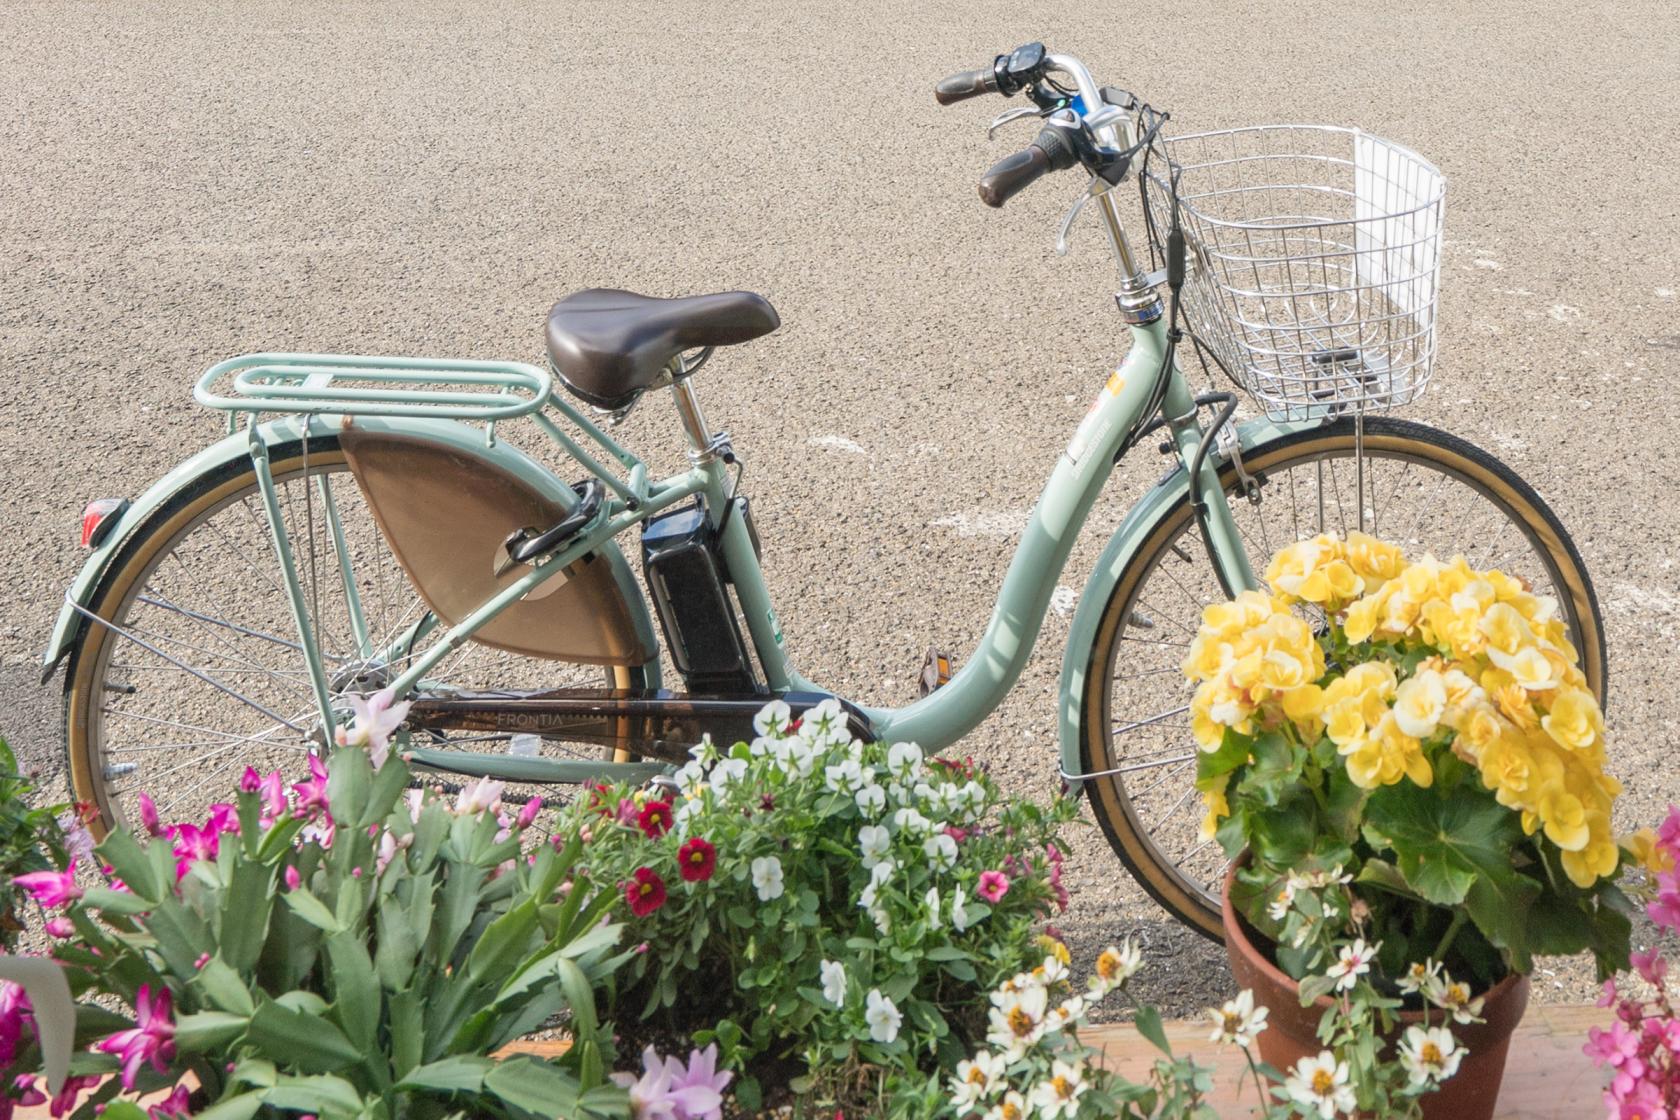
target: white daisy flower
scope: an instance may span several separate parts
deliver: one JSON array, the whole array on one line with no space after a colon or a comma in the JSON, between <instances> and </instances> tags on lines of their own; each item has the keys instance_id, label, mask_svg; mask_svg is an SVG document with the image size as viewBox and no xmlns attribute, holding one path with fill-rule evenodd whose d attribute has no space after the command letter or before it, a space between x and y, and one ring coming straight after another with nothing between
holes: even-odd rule
<instances>
[{"instance_id":1,"label":"white daisy flower","mask_svg":"<svg viewBox=\"0 0 1680 1120\"><path fill-rule=\"evenodd\" d=\"M1368 973L1380 947L1380 943L1368 946L1362 938L1340 949L1338 960L1327 971L1327 976L1335 981L1335 990L1350 991L1357 985L1359 977Z\"/></svg>"},{"instance_id":2,"label":"white daisy flower","mask_svg":"<svg viewBox=\"0 0 1680 1120\"><path fill-rule=\"evenodd\" d=\"M1348 1084L1349 1072L1346 1062L1338 1062L1331 1050L1323 1050L1315 1057L1302 1058L1287 1077L1284 1087L1290 1098L1299 1105L1302 1113L1309 1116L1315 1114L1322 1120L1331 1120L1340 1115L1352 1113L1357 1103L1353 1088Z\"/></svg>"},{"instance_id":3,"label":"white daisy flower","mask_svg":"<svg viewBox=\"0 0 1680 1120\"><path fill-rule=\"evenodd\" d=\"M1253 1045L1258 1035L1266 1029L1267 1009L1255 1007L1252 991L1244 988L1233 1000L1227 1002L1220 1008L1210 1008L1207 1013L1215 1027L1210 1036L1211 1041L1220 1042L1246 1049Z\"/></svg>"},{"instance_id":4,"label":"white daisy flower","mask_svg":"<svg viewBox=\"0 0 1680 1120\"><path fill-rule=\"evenodd\" d=\"M1058 1060L1053 1061L1050 1077L1033 1088L1030 1099L1037 1109L1036 1115L1047 1120L1070 1119L1077 1115L1079 1108L1079 1099L1086 1090L1083 1068Z\"/></svg>"},{"instance_id":5,"label":"white daisy flower","mask_svg":"<svg viewBox=\"0 0 1680 1120\"><path fill-rule=\"evenodd\" d=\"M1008 1090L1002 1099L985 1114L983 1120L1026 1120L1028 1104L1021 1094L1013 1090Z\"/></svg>"},{"instance_id":6,"label":"white daisy flower","mask_svg":"<svg viewBox=\"0 0 1680 1120\"><path fill-rule=\"evenodd\" d=\"M1002 1084L1005 1072L1005 1064L1001 1057L995 1056L984 1050L980 1050L970 1059L959 1062L955 1076L950 1083L953 1103L959 1115L976 1108L982 1102L991 1098Z\"/></svg>"},{"instance_id":7,"label":"white daisy flower","mask_svg":"<svg viewBox=\"0 0 1680 1120\"><path fill-rule=\"evenodd\" d=\"M1448 1028L1412 1026L1408 1028L1399 1045L1400 1058L1412 1086L1437 1084L1451 1077L1456 1072L1465 1052L1459 1045Z\"/></svg>"}]
</instances>

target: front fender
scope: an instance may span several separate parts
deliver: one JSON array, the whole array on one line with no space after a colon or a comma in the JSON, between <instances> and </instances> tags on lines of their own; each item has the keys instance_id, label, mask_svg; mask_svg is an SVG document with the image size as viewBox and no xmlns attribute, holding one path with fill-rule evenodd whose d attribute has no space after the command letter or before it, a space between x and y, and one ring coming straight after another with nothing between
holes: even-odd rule
<instances>
[{"instance_id":1,"label":"front fender","mask_svg":"<svg viewBox=\"0 0 1680 1120\"><path fill-rule=\"evenodd\" d=\"M1062 774L1069 775L1081 773L1082 706L1087 672L1101 617L1125 569L1141 546L1151 527L1187 494L1187 473L1181 464L1146 493L1128 513L1103 550L1084 586L1072 621L1060 679L1058 726ZM1283 435L1314 426L1317 422L1280 424L1260 417L1236 425L1236 434L1244 455ZM1083 791L1083 781L1071 779L1066 781L1068 795L1077 796ZM1216 450L1209 454L1217 471L1229 457Z\"/></svg>"},{"instance_id":2,"label":"front fender","mask_svg":"<svg viewBox=\"0 0 1680 1120\"><path fill-rule=\"evenodd\" d=\"M131 504L107 538L91 553L69 588L42 659L42 683L47 681L78 640L86 620L76 606L87 608L106 570L149 519L168 507L203 477L249 458L251 434L242 429L199 451L160 478ZM521 479L537 491L565 507L576 500L571 488L536 460L502 441L488 442L483 428L449 420L411 418L355 417L355 428L414 434L482 460ZM271 447L302 439L305 419L288 415L260 425L257 433ZM311 436L334 435L352 422L344 416L323 415L308 421ZM617 565L625 564L613 545L608 546ZM641 622L652 632L644 614Z\"/></svg>"}]
</instances>

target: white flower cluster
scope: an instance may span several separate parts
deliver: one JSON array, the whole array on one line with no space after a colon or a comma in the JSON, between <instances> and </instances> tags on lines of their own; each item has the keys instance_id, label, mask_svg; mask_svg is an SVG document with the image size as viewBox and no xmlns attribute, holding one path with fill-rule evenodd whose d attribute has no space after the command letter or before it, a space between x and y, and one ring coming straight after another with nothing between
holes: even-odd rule
<instances>
[{"instance_id":1,"label":"white flower cluster","mask_svg":"<svg viewBox=\"0 0 1680 1120\"><path fill-rule=\"evenodd\" d=\"M1030 1115L1056 1120L1073 1120L1092 1081L1085 1053L1075 1035L1089 1008L1132 977L1141 965L1141 953L1128 941L1123 948L1110 948L1100 955L1084 994L1072 992L1065 950L1056 942L1040 966L1007 980L991 995L990 1028L986 1042L995 1049L982 1050L960 1063L949 1086L958 1115L985 1109L984 1120L1021 1120Z\"/></svg>"},{"instance_id":2,"label":"white flower cluster","mask_svg":"<svg viewBox=\"0 0 1680 1120\"><path fill-rule=\"evenodd\" d=\"M958 865L960 830L982 819L990 805L986 788L974 780L950 780L928 764L920 747L913 743L895 744L885 750L853 739L842 704L832 698L806 711L795 727L791 709L783 700L771 701L754 719L755 736L745 757L726 756L708 739L692 750L690 760L675 773L679 801L672 814L677 834L686 836L690 819L705 807L708 796L720 804L740 803L744 807L793 781L820 775L824 793L851 800L862 823L856 835L862 862L872 875L857 900L883 936L892 930L892 916L880 895L905 859L920 858L934 874L948 873ZM959 884L943 894L935 884L918 900L932 928L950 927L960 933L971 925L970 898ZM760 900L769 902L783 894L781 862L773 856L754 859L752 878ZM770 778L768 783L748 781L749 776Z\"/></svg>"}]
</instances>

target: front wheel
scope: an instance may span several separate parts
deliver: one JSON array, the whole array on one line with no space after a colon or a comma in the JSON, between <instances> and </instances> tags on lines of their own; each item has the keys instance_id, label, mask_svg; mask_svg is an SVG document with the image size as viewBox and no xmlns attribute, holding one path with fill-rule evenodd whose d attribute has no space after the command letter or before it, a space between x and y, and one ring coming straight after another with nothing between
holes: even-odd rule
<instances>
[{"instance_id":1,"label":"front wheel","mask_svg":"<svg viewBox=\"0 0 1680 1120\"><path fill-rule=\"evenodd\" d=\"M1263 571L1272 553L1302 538L1359 528L1361 506L1365 531L1400 545L1411 559L1429 552L1443 558L1462 553L1475 568L1495 567L1529 580L1536 594L1555 596L1588 680L1602 703L1606 697L1605 645L1601 613L1583 562L1564 527L1533 489L1504 464L1462 439L1416 423L1381 417L1364 420L1362 493L1355 468L1355 424L1348 418L1272 441L1242 456L1247 473L1259 483L1256 501L1243 494L1240 475L1232 463L1220 471L1228 503L1255 572ZM1087 782L1094 814L1110 842L1139 883L1175 917L1213 939L1221 938L1219 891L1228 863L1217 843L1200 838L1201 809L1194 785L1197 749L1189 723L1190 686L1180 667L1206 606L1224 597L1199 537L1188 497L1166 510L1148 527L1101 614L1080 704L1082 773L1106 773Z\"/></svg>"}]
</instances>

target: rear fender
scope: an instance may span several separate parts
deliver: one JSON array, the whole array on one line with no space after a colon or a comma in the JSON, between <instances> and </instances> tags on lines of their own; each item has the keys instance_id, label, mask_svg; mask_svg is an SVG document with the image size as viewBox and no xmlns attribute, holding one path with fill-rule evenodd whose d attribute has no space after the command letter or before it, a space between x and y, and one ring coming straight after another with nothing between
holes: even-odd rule
<instances>
[{"instance_id":1,"label":"rear fender","mask_svg":"<svg viewBox=\"0 0 1680 1120\"><path fill-rule=\"evenodd\" d=\"M207 447L176 466L133 501L104 541L90 554L68 590L42 658L42 683L46 682L79 641L87 620L77 607L88 608L111 563L153 517L166 512L204 478L250 458L250 435L242 429ZM354 424L358 430L391 432L411 435L444 445L514 475L542 495L568 508L576 499L572 489L539 462L502 441L488 442L483 429L454 421L413 418L355 417ZM282 417L259 426L260 437L272 447L302 439L305 424L301 417ZM344 416L316 416L308 425L312 436L336 434L351 422ZM608 543L600 551L601 557L621 572L632 588L635 583L616 544ZM640 595L630 595L629 601L636 625L652 641L653 629ZM642 684L649 670L657 675L656 662L631 673Z\"/></svg>"},{"instance_id":2,"label":"rear fender","mask_svg":"<svg viewBox=\"0 0 1680 1120\"><path fill-rule=\"evenodd\" d=\"M1082 707L1087 674L1102 614L1125 569L1141 547L1151 527L1187 494L1187 471L1180 465L1156 484L1132 508L1101 553L1083 589L1072 623L1065 652L1060 682L1058 722L1061 772L1065 775L1078 774L1082 769L1081 750ZM1288 433L1316 426L1317 422L1281 424L1262 418L1237 424L1236 433L1245 454ZM1065 781L1068 794L1078 796L1083 790L1083 782L1074 779ZM1223 467L1229 457L1217 450L1209 452L1216 470Z\"/></svg>"}]
</instances>

